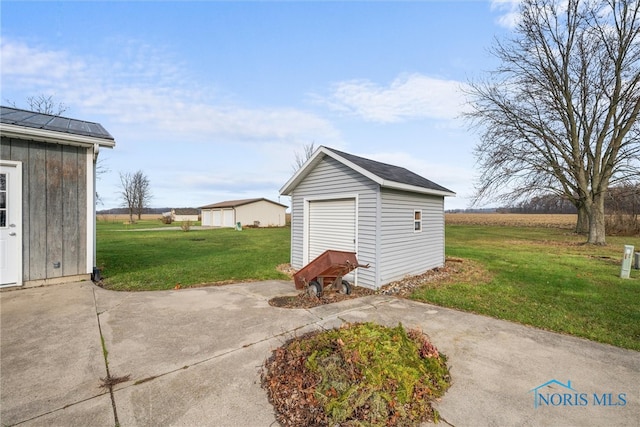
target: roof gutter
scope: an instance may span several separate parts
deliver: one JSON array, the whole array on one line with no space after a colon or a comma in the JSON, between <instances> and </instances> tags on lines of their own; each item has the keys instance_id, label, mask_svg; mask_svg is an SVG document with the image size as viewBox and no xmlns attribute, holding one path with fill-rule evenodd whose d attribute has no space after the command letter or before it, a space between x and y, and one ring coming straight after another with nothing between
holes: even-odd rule
<instances>
[{"instance_id":1,"label":"roof gutter","mask_svg":"<svg viewBox=\"0 0 640 427\"><path fill-rule=\"evenodd\" d=\"M412 185L404 184L393 181L382 180L379 184L381 187L424 194L431 195L447 197L455 197L457 193L453 192L426 188Z\"/></svg>"},{"instance_id":2,"label":"roof gutter","mask_svg":"<svg viewBox=\"0 0 640 427\"><path fill-rule=\"evenodd\" d=\"M2 123L0 123L0 135L12 138L27 139L38 141L89 148L99 146L110 148L115 147L115 140L111 139L99 138L74 134L20 126Z\"/></svg>"}]
</instances>

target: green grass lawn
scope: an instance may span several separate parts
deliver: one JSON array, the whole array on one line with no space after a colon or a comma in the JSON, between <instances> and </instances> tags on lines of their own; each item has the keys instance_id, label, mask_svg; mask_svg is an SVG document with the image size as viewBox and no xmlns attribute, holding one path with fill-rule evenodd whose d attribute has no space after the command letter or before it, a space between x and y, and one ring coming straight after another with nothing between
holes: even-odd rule
<instances>
[{"instance_id":1,"label":"green grass lawn","mask_svg":"<svg viewBox=\"0 0 640 427\"><path fill-rule=\"evenodd\" d=\"M286 228L245 229L241 232L230 229L215 229L183 231L173 230L149 231L144 228L163 227L159 221L143 221L130 225L119 223L97 221L97 264L102 270L103 283L107 289L132 291L137 290L155 290L172 289L179 283L181 287L235 281L278 279L289 279L275 269L277 265L289 262L290 230Z\"/></svg>"},{"instance_id":2,"label":"green grass lawn","mask_svg":"<svg viewBox=\"0 0 640 427\"><path fill-rule=\"evenodd\" d=\"M413 299L483 314L627 348L640 350L640 271L632 270L631 279L619 279L620 265L624 244L631 244L640 250L640 238L607 237L608 247L583 246L584 237L574 235L564 230L548 228L525 228L465 225L448 225L446 231L447 255L474 260L484 266L490 278L487 282L456 282L421 288L412 295ZM277 265L290 261L290 228L245 229L239 233L233 229L134 231L138 229L162 227L160 221L143 221L130 225L114 222L97 221L97 262L102 271L105 288L117 290L149 290L172 289L178 284L184 287L204 284L288 278L276 270Z\"/></svg>"},{"instance_id":3,"label":"green grass lawn","mask_svg":"<svg viewBox=\"0 0 640 427\"><path fill-rule=\"evenodd\" d=\"M460 225L447 226L447 255L475 260L485 267L490 278L487 283L454 283L425 287L415 291L411 298L418 300L479 313L610 344L640 350L640 271L632 270L631 279L619 279L624 244L631 244L640 250L640 239L607 237L608 244L605 248L583 245L584 237L571 234L565 230L534 228L519 228Z\"/></svg>"}]
</instances>

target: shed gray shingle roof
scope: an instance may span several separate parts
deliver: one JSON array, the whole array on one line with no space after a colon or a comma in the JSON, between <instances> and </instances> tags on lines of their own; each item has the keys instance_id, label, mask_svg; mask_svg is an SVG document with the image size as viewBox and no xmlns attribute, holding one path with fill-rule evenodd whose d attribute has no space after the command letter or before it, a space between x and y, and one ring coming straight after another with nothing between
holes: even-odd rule
<instances>
[{"instance_id":1,"label":"shed gray shingle roof","mask_svg":"<svg viewBox=\"0 0 640 427\"><path fill-rule=\"evenodd\" d=\"M113 136L108 132L98 123L91 122L35 112L31 111L8 107L0 106L0 123L44 130L103 139L113 141Z\"/></svg>"},{"instance_id":2,"label":"shed gray shingle roof","mask_svg":"<svg viewBox=\"0 0 640 427\"><path fill-rule=\"evenodd\" d=\"M327 147L324 148L340 156L373 174L385 180L424 188L434 190L453 193L452 191L429 180L405 168L384 163L357 156Z\"/></svg>"},{"instance_id":3,"label":"shed gray shingle roof","mask_svg":"<svg viewBox=\"0 0 640 427\"><path fill-rule=\"evenodd\" d=\"M281 194L291 195L294 190L316 166L320 162L326 157L330 157L379 184L382 187L412 192L441 196L456 196L454 192L402 167L388 164L357 156L324 146L320 146L305 163L289 180L280 190Z\"/></svg>"}]
</instances>

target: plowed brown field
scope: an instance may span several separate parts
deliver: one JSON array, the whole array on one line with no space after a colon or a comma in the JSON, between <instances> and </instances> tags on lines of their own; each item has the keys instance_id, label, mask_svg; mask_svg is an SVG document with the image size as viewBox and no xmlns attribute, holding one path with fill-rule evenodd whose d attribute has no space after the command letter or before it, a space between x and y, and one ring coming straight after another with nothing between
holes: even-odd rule
<instances>
[{"instance_id":1,"label":"plowed brown field","mask_svg":"<svg viewBox=\"0 0 640 427\"><path fill-rule=\"evenodd\" d=\"M577 215L573 214L509 214L493 213L489 214L479 213L451 213L445 215L446 224L483 225L503 226L526 227L536 227L565 228L570 229L575 227L577 219Z\"/></svg>"}]
</instances>

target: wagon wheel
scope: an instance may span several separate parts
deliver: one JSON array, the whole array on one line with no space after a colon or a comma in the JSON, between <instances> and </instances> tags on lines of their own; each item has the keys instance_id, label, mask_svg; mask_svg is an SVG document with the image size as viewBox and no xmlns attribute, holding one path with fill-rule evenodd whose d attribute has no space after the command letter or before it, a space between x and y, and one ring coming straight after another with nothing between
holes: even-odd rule
<instances>
[{"instance_id":1,"label":"wagon wheel","mask_svg":"<svg viewBox=\"0 0 640 427\"><path fill-rule=\"evenodd\" d=\"M341 284L338 289L338 292L342 294L350 295L352 292L352 288L351 284L347 281L346 280L342 280Z\"/></svg>"},{"instance_id":2,"label":"wagon wheel","mask_svg":"<svg viewBox=\"0 0 640 427\"><path fill-rule=\"evenodd\" d=\"M323 292L322 286L318 281L314 280L309 283L307 290L308 295L312 296L321 297Z\"/></svg>"}]
</instances>

